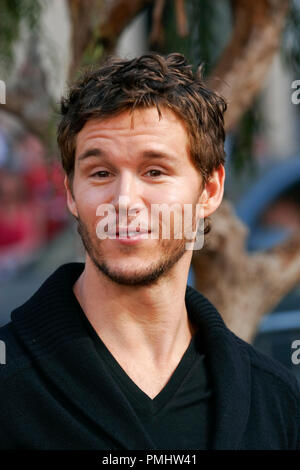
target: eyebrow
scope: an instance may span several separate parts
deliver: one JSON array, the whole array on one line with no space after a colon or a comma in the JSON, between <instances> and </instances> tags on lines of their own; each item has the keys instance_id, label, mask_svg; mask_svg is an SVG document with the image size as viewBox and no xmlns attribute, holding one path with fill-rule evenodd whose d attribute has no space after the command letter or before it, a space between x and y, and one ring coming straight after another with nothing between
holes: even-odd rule
<instances>
[{"instance_id":1,"label":"eyebrow","mask_svg":"<svg viewBox=\"0 0 300 470\"><path fill-rule=\"evenodd\" d=\"M149 150L145 150L142 154L142 157L146 159L157 159L173 161L176 160L176 156L173 157L172 154L169 154L162 151ZM107 155L101 149L97 148L91 148L82 153L78 158L78 162L86 159L90 157L103 157L103 158Z\"/></svg>"},{"instance_id":2,"label":"eyebrow","mask_svg":"<svg viewBox=\"0 0 300 470\"><path fill-rule=\"evenodd\" d=\"M175 155L166 153L162 151L148 150L147 150L142 153L143 158L155 158L165 160L173 161L177 159Z\"/></svg>"},{"instance_id":3,"label":"eyebrow","mask_svg":"<svg viewBox=\"0 0 300 470\"><path fill-rule=\"evenodd\" d=\"M103 156L103 152L100 149L96 148L92 148L87 150L78 156L78 161L81 161L89 157L96 156Z\"/></svg>"}]
</instances>

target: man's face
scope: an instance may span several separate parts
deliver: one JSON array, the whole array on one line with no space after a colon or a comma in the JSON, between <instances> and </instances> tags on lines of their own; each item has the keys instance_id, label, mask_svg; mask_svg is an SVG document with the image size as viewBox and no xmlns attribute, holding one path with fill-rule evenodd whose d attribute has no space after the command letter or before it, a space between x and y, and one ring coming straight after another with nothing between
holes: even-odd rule
<instances>
[{"instance_id":1,"label":"man's face","mask_svg":"<svg viewBox=\"0 0 300 470\"><path fill-rule=\"evenodd\" d=\"M172 111L163 108L161 121L156 108L136 109L132 118L127 110L116 116L100 120L89 120L77 136L73 183L73 197L67 187L68 204L71 211L78 220L78 228L88 255L100 271L116 283L128 285L147 285L170 273L171 268L185 255L190 260L192 252L185 249L186 240L184 235L178 239L174 238L174 225L171 224L169 239L162 238L162 226L157 239L149 235L133 243L117 238L100 239L97 235L97 226L103 217L97 214L97 208L104 204L111 204L116 210L116 230L121 226L128 226L136 216L129 216L126 222L117 219L120 212L120 196L126 197L130 214L145 214L141 217L143 227L154 230L151 226L151 208L153 204L181 205L188 204L195 208L201 194L202 177L191 161L188 151L188 141L185 127Z\"/></svg>"}]
</instances>

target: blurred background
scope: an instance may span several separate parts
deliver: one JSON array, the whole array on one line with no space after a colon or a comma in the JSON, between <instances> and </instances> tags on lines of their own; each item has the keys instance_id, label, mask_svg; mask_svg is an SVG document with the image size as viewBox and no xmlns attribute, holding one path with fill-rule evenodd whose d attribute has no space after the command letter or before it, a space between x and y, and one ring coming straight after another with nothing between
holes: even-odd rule
<instances>
[{"instance_id":1,"label":"blurred background","mask_svg":"<svg viewBox=\"0 0 300 470\"><path fill-rule=\"evenodd\" d=\"M100 64L108 54L114 53L125 58L133 58L148 51L184 53L195 67L201 65L208 85L229 100L226 115L226 177L224 201L212 219L212 230L204 249L194 254L188 282L209 298L217 307L231 329L259 349L279 360L292 370L300 380L300 365L292 363L292 343L300 337L300 104L300 1L273 0L126 0L2 0L0 23L0 263L0 326L9 321L12 310L27 300L57 267L67 262L84 260L84 254L74 221L67 212L62 170L55 139L60 97L66 92L67 86L86 66Z\"/></svg>"}]
</instances>

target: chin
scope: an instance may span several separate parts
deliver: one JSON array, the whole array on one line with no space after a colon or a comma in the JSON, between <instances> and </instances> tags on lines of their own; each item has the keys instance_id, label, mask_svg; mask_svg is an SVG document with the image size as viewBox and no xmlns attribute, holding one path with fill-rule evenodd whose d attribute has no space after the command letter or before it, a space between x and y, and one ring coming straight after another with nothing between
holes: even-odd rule
<instances>
[{"instance_id":1,"label":"chin","mask_svg":"<svg viewBox=\"0 0 300 470\"><path fill-rule=\"evenodd\" d=\"M150 263L148 267L145 263L139 268L136 266L141 265L141 262L128 263L128 259L122 267L119 261L115 263L98 262L94 259L93 261L98 270L113 282L120 285L135 286L142 286L151 285L160 278L164 271L161 267L155 267Z\"/></svg>"},{"instance_id":2,"label":"chin","mask_svg":"<svg viewBox=\"0 0 300 470\"><path fill-rule=\"evenodd\" d=\"M119 277L124 277L124 279L128 278L129 279L133 278L131 279L142 277L147 274L148 274L149 270L147 270L147 268L145 264L139 269L137 265L137 263L133 263L132 265L127 262L126 264L122 265L122 263L112 264L106 264L106 271L110 273L111 273L112 276Z\"/></svg>"}]
</instances>

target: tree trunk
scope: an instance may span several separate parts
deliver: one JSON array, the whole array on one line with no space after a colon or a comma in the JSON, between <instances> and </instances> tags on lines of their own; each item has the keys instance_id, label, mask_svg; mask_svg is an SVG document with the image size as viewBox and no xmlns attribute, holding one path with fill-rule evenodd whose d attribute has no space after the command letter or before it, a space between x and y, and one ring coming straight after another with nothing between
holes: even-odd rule
<instances>
[{"instance_id":1,"label":"tree trunk","mask_svg":"<svg viewBox=\"0 0 300 470\"><path fill-rule=\"evenodd\" d=\"M196 280L196 288L206 296L219 310L227 326L240 337L249 342L253 340L258 325L264 314L271 310L290 289L300 282L300 234L296 233L288 240L275 248L262 252L248 254L245 245L248 229L235 215L232 206L227 200L223 200L221 206L210 217L212 224L212 231L206 236L204 246L200 251L194 251L192 262Z\"/></svg>"},{"instance_id":2,"label":"tree trunk","mask_svg":"<svg viewBox=\"0 0 300 470\"><path fill-rule=\"evenodd\" d=\"M228 102L228 108L225 118L226 131L234 128L242 115L246 111L261 88L275 53L278 49L283 28L288 10L289 0L231 0L234 22L234 28L229 42L221 56L211 76L208 80L208 85L221 94Z\"/></svg>"}]
</instances>

